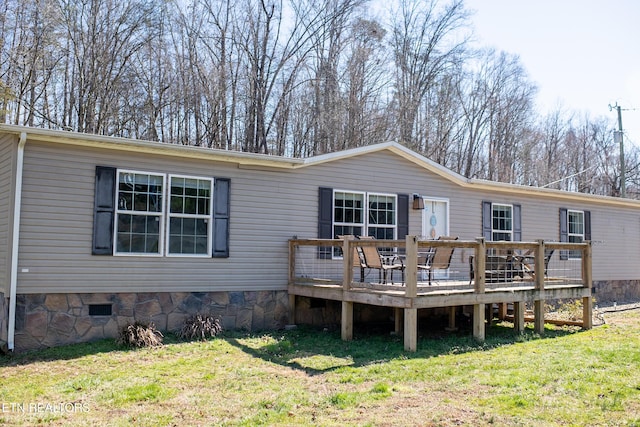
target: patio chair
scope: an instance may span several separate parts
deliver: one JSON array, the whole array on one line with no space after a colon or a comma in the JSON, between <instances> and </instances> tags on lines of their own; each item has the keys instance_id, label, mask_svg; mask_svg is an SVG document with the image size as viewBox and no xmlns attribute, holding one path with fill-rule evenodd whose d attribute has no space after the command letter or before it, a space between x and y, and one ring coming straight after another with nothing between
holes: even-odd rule
<instances>
[{"instance_id":1,"label":"patio chair","mask_svg":"<svg viewBox=\"0 0 640 427\"><path fill-rule=\"evenodd\" d=\"M445 270L449 269L453 253L455 249L454 247L446 247L438 247L428 256L424 258L425 263L419 262L417 266L419 271L428 271L428 282L431 286L433 279L433 274L434 270ZM458 237L444 236L440 236L438 240L454 241L459 239Z\"/></svg>"},{"instance_id":2,"label":"patio chair","mask_svg":"<svg viewBox=\"0 0 640 427\"><path fill-rule=\"evenodd\" d=\"M395 256L382 256L376 246L358 246L357 249L360 257L361 267L361 281L363 281L364 273L364 268L373 269L377 269L379 272L379 281L385 285L387 282L388 272L391 272L391 280L393 280L393 272L396 270L400 270L402 275L402 281L404 284L404 275L405 267L401 259ZM373 240L375 238L368 236L355 237L360 240Z\"/></svg>"},{"instance_id":3,"label":"patio chair","mask_svg":"<svg viewBox=\"0 0 640 427\"><path fill-rule=\"evenodd\" d=\"M486 255L485 260L485 267L484 274L486 283L508 282L512 277L513 273L513 264L511 255ZM475 259L473 255L469 257L470 278L469 285L475 278Z\"/></svg>"},{"instance_id":4,"label":"patio chair","mask_svg":"<svg viewBox=\"0 0 640 427\"><path fill-rule=\"evenodd\" d=\"M525 253L524 255L520 255L515 257L516 260L519 264L519 275L524 279L528 276L533 280L535 280L535 256L530 253ZM547 277L548 275L548 266L551 258L554 252L554 249L545 249L544 256L544 276Z\"/></svg>"},{"instance_id":5,"label":"patio chair","mask_svg":"<svg viewBox=\"0 0 640 427\"><path fill-rule=\"evenodd\" d=\"M360 282L364 282L365 270L367 267L362 250L362 248L358 246L353 246L353 254L352 258L354 267L360 267ZM349 240L353 240L358 239L353 235L338 235L337 237L342 240L345 239Z\"/></svg>"}]
</instances>

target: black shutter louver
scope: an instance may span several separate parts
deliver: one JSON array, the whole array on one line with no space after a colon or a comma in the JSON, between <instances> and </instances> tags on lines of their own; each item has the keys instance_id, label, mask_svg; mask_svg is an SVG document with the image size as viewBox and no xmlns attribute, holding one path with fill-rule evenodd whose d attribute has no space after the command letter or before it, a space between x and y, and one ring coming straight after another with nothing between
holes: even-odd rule
<instances>
[{"instance_id":1,"label":"black shutter louver","mask_svg":"<svg viewBox=\"0 0 640 427\"><path fill-rule=\"evenodd\" d=\"M101 166L96 166L95 175L94 216L93 230L92 251L92 255L113 255L113 238L115 207L116 168Z\"/></svg>"},{"instance_id":2,"label":"black shutter louver","mask_svg":"<svg viewBox=\"0 0 640 427\"><path fill-rule=\"evenodd\" d=\"M214 192L213 196L214 200L213 213L213 237L212 258L229 258L229 230L230 208L230 179L226 178L215 178L214 183Z\"/></svg>"}]
</instances>

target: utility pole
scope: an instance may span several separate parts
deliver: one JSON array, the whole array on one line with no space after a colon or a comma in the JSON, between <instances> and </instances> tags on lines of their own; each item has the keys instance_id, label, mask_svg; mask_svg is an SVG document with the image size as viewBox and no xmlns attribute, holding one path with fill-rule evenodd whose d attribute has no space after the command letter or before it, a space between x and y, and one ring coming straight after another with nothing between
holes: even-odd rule
<instances>
[{"instance_id":1,"label":"utility pole","mask_svg":"<svg viewBox=\"0 0 640 427\"><path fill-rule=\"evenodd\" d=\"M620 148L620 166L621 170L620 183L620 196L625 199L626 195L626 186L625 167L624 152L623 133L621 107L616 102L615 106L608 105L611 111L614 107L617 111L618 123L618 131L614 131L614 142L619 142Z\"/></svg>"}]
</instances>

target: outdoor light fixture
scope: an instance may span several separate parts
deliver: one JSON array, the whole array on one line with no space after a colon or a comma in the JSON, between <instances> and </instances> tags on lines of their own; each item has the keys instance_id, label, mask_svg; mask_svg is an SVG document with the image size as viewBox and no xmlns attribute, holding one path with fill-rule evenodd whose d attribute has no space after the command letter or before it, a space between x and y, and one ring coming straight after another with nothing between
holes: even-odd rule
<instances>
[{"instance_id":1,"label":"outdoor light fixture","mask_svg":"<svg viewBox=\"0 0 640 427\"><path fill-rule=\"evenodd\" d=\"M413 209L418 210L424 209L424 200L421 195L413 193Z\"/></svg>"}]
</instances>

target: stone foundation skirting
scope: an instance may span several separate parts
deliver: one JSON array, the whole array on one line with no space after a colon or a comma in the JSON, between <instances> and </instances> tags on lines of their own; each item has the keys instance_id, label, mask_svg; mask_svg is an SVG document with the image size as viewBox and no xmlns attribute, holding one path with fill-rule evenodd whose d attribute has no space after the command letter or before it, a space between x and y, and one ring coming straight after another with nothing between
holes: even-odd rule
<instances>
[{"instance_id":1,"label":"stone foundation skirting","mask_svg":"<svg viewBox=\"0 0 640 427\"><path fill-rule=\"evenodd\" d=\"M99 294L23 294L17 296L15 350L20 351L116 337L123 326L137 321L146 323L153 322L159 331L175 331L180 329L186 318L197 313L218 316L225 330L237 329L246 330L280 329L288 323L288 295L286 291L246 291L238 292L133 293ZM103 314L105 310L110 310L112 314ZM5 309L0 301L0 309ZM0 330L6 331L6 326Z\"/></svg>"},{"instance_id":2,"label":"stone foundation skirting","mask_svg":"<svg viewBox=\"0 0 640 427\"><path fill-rule=\"evenodd\" d=\"M613 280L609 281L593 281L593 296L597 302L603 303L624 302L636 302L640 301L640 280Z\"/></svg>"}]
</instances>

